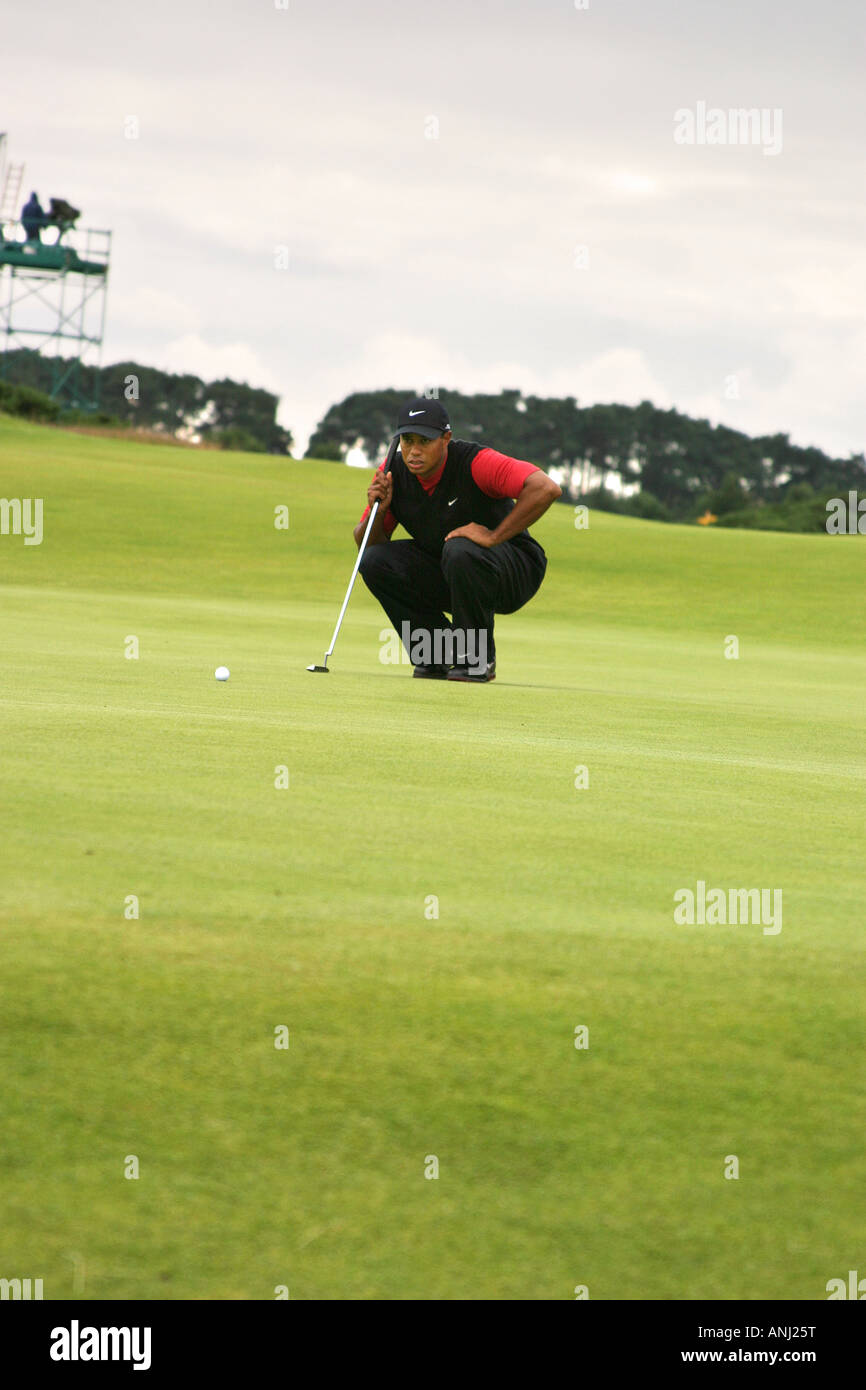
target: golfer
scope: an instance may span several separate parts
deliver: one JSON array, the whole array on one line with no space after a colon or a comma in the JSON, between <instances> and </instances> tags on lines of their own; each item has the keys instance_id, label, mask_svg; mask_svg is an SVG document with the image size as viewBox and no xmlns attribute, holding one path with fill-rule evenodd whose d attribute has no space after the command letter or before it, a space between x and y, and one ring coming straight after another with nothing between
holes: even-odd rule
<instances>
[{"instance_id":1,"label":"golfer","mask_svg":"<svg viewBox=\"0 0 866 1390\"><path fill-rule=\"evenodd\" d=\"M520 610L540 588L548 562L544 551L526 528L542 516L562 491L542 469L481 444L453 439L447 411L441 400L419 397L404 403L393 439L400 438L388 472L382 463L368 490L368 506L353 532L359 548L372 504L380 502L360 568L363 581L381 604L411 658L414 677L483 683L495 680L494 616ZM412 539L393 541L389 537L400 523Z\"/></svg>"}]
</instances>

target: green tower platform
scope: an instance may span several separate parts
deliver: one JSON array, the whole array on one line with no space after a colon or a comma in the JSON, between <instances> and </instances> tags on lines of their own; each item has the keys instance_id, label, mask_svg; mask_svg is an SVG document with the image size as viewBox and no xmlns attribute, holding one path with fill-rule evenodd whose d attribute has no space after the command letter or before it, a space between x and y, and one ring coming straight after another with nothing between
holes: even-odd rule
<instances>
[{"instance_id":1,"label":"green tower platform","mask_svg":"<svg viewBox=\"0 0 866 1390\"><path fill-rule=\"evenodd\" d=\"M63 229L54 243L27 240L18 222L7 222L0 227L0 378L7 375L8 354L22 347L37 351L52 363L50 393L59 403L85 410L99 409L98 369L91 372L93 386L87 385L88 370L100 366L104 328L111 235L110 231Z\"/></svg>"}]
</instances>

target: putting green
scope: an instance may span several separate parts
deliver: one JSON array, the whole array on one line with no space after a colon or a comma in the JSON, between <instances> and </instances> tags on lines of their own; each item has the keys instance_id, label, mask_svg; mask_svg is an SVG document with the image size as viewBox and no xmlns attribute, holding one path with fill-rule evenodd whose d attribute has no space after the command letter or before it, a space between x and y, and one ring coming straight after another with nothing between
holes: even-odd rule
<instances>
[{"instance_id":1,"label":"putting green","mask_svg":"<svg viewBox=\"0 0 866 1390\"><path fill-rule=\"evenodd\" d=\"M497 621L497 682L487 687L411 681L409 668L379 662L384 615L359 581L327 676L307 673L328 645L355 554L352 536L369 476L333 464L145 446L0 419L3 497L43 499L42 544L0 534L0 710L3 756L0 934L4 1005L2 1277L43 1278L45 1298L270 1299L285 1285L293 1299L572 1299L579 1284L595 1299L826 1299L826 1282L861 1264L863 1090L856 1063L862 1019L866 653L863 642L866 545L859 539L660 526L593 513L587 531L559 504L534 529L551 560L541 593L520 613ZM708 887L782 890L783 926L676 924L673 894Z\"/></svg>"}]
</instances>

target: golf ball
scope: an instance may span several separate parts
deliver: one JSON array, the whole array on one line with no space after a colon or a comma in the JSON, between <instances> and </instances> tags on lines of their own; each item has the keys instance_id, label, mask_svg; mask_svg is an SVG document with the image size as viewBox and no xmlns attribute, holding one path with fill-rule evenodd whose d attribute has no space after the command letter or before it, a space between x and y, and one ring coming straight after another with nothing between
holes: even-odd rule
<instances>
[{"instance_id":1,"label":"golf ball","mask_svg":"<svg viewBox=\"0 0 866 1390\"><path fill-rule=\"evenodd\" d=\"M230 673L228 668L224 666L219 666L215 672L215 678L219 681L226 681L229 679Z\"/></svg>"}]
</instances>

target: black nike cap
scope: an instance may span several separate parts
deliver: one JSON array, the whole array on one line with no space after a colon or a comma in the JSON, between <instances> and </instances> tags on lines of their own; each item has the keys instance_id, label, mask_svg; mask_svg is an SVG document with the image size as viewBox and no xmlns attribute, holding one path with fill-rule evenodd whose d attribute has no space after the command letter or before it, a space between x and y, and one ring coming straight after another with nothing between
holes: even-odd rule
<instances>
[{"instance_id":1,"label":"black nike cap","mask_svg":"<svg viewBox=\"0 0 866 1390\"><path fill-rule=\"evenodd\" d=\"M429 399L422 396L408 401L401 407L398 418L398 426L392 437L413 433L432 439L439 436L451 428L447 411L438 399Z\"/></svg>"}]
</instances>

